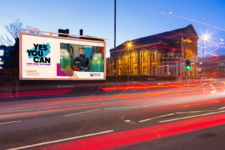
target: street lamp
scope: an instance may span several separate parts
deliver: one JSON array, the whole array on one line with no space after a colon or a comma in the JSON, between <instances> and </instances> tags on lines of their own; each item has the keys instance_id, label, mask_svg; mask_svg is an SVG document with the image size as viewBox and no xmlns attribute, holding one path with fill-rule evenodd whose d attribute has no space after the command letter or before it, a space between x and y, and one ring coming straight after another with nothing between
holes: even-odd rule
<instances>
[{"instance_id":1,"label":"street lamp","mask_svg":"<svg viewBox=\"0 0 225 150\"><path fill-rule=\"evenodd\" d=\"M128 82L129 80L129 75L131 71L130 72L131 68L130 70L131 64L131 55L129 51L131 48L132 50L133 44L133 42L131 41L127 41L125 45L126 45L126 47L128 50L129 59L130 63L128 65Z\"/></svg>"},{"instance_id":2,"label":"street lamp","mask_svg":"<svg viewBox=\"0 0 225 150\"><path fill-rule=\"evenodd\" d=\"M208 40L210 38L208 34L203 34L202 39L202 62L204 62L204 44L205 40ZM203 73L204 73L203 69L204 70L202 65L202 74Z\"/></svg>"},{"instance_id":3,"label":"street lamp","mask_svg":"<svg viewBox=\"0 0 225 150\"><path fill-rule=\"evenodd\" d=\"M204 41L209 39L209 35L207 34L203 34L202 39L202 57L204 60Z\"/></svg>"}]
</instances>

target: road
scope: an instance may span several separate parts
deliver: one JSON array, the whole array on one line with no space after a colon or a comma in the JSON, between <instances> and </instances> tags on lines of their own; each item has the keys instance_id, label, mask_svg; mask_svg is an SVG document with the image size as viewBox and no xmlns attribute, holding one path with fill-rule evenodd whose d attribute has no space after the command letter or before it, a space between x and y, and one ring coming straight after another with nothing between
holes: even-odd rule
<instances>
[{"instance_id":1,"label":"road","mask_svg":"<svg viewBox=\"0 0 225 150\"><path fill-rule=\"evenodd\" d=\"M48 91L41 94L33 92L33 95L20 94L14 99L5 99L1 102L0 111L0 149L78 149L118 149L174 149L216 149L224 149L223 139L224 135L225 111L225 95L224 86L221 81L214 81L201 84L195 82L180 84L173 83L152 85L148 84L125 87L124 85L117 85L116 91L108 89L111 87L95 88L90 88L88 96L73 94L72 92L79 89L68 89L60 94L56 91ZM88 86L84 89L80 89L80 92L88 91Z\"/></svg>"}]
</instances>

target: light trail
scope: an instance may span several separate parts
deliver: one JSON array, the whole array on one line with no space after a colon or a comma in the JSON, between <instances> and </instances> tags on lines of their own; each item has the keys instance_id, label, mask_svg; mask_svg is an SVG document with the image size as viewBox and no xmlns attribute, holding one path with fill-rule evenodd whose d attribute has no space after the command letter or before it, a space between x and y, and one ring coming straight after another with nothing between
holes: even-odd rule
<instances>
[{"instance_id":1,"label":"light trail","mask_svg":"<svg viewBox=\"0 0 225 150\"><path fill-rule=\"evenodd\" d=\"M180 134L191 132L203 129L220 125L225 124L225 115L223 114L216 114L218 115L207 116L199 118L176 122L163 124L149 127L142 128L131 130L115 133L113 133L101 136L84 139L55 145L40 148L40 149L37 150L63 150L61 149L67 150L80 149L84 150L95 149L116 149L133 145L145 142L163 138L173 136Z\"/></svg>"},{"instance_id":2,"label":"light trail","mask_svg":"<svg viewBox=\"0 0 225 150\"><path fill-rule=\"evenodd\" d=\"M105 104L100 104L83 106L79 107L62 108L46 110L37 111L25 112L10 114L1 115L0 118L18 117L21 116L27 116L40 114L49 113L60 111L64 111L71 110L87 108L97 107L113 105L120 104L132 103L150 101L155 100L148 97L149 98L143 98L130 100L122 100L118 102L113 102ZM153 93L149 93L130 95L113 96L107 97L98 97L98 99L117 98L132 98L139 97L154 96L158 96L162 95L166 96L166 100L169 97L165 95L172 94L190 94L190 92L196 92L196 95L202 95L202 91L203 93L212 91L212 89L210 88L208 89L202 90L204 89L196 90L186 90L180 91L182 90L176 91L178 90L173 91L169 91ZM92 98L92 99L84 99L86 100L96 100L96 98ZM223 87L217 87L219 88L214 88L217 89L223 89ZM162 97L161 99L157 101L163 101ZM170 104L175 104L177 103L173 103L167 102ZM183 102L182 101L179 103L183 105ZM67 103L63 101L62 101L61 103ZM225 100L224 97L223 99L219 99L221 100ZM76 100L72 100L73 101L78 101ZM217 98L216 100L218 100ZM71 103L71 99L70 101ZM81 100L82 102L82 99Z\"/></svg>"},{"instance_id":3,"label":"light trail","mask_svg":"<svg viewBox=\"0 0 225 150\"><path fill-rule=\"evenodd\" d=\"M65 90L52 90L46 91L48 90L44 91L37 91L21 92L17 92L13 94L13 93L0 93L0 98L7 98L12 96L13 95L13 97L22 97L33 96L48 95L64 94L69 92L73 89L69 89Z\"/></svg>"},{"instance_id":4,"label":"light trail","mask_svg":"<svg viewBox=\"0 0 225 150\"><path fill-rule=\"evenodd\" d=\"M195 86L199 86L199 82L190 82L192 83L187 83L181 84L183 83L177 84L170 84L154 85L146 85L130 86L125 86L109 87L101 87L100 89L104 90L105 91L121 90L125 90L130 89L128 90L137 89L150 89L155 88L153 89L158 88L164 88L179 87ZM208 82L210 82L209 80Z\"/></svg>"},{"instance_id":5,"label":"light trail","mask_svg":"<svg viewBox=\"0 0 225 150\"><path fill-rule=\"evenodd\" d=\"M77 139L82 138L93 136L102 135L100 134L105 134L113 132L113 130L106 130L108 131L103 131L101 132L88 134L79 136L72 137L58 140L46 142L44 142L36 144L30 145L19 147L7 149L8 150L15 150L26 149L35 147L44 145L57 143L61 142L70 141L68 140L73 140Z\"/></svg>"},{"instance_id":6,"label":"light trail","mask_svg":"<svg viewBox=\"0 0 225 150\"><path fill-rule=\"evenodd\" d=\"M198 23L203 24L207 26L209 26L213 28L219 29L220 30L225 31L225 29L219 27L209 24L208 24L204 22L198 21L193 19L187 18L180 16L176 16L178 15L171 14L172 16L183 19L191 21Z\"/></svg>"}]
</instances>

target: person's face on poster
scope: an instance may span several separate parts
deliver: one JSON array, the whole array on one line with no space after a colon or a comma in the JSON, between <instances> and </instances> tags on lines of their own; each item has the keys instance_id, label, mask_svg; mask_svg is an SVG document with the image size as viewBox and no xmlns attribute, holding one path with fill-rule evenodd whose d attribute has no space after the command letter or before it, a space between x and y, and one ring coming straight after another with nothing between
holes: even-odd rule
<instances>
[{"instance_id":1,"label":"person's face on poster","mask_svg":"<svg viewBox=\"0 0 225 150\"><path fill-rule=\"evenodd\" d=\"M85 50L84 49L80 49L80 55L84 55L85 54Z\"/></svg>"}]
</instances>

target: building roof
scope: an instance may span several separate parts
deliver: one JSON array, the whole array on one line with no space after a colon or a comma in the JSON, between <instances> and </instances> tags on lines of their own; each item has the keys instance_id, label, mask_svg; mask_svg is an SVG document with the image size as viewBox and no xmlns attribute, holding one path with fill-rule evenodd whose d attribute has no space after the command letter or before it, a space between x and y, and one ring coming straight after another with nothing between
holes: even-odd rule
<instances>
[{"instance_id":1,"label":"building roof","mask_svg":"<svg viewBox=\"0 0 225 150\"><path fill-rule=\"evenodd\" d=\"M148 36L135 39L129 41L132 41L134 45L141 45L155 43L162 41L165 41L166 42L168 37L176 35L183 35L181 34L193 37L197 39L199 38L195 30L194 29L194 28L191 24L187 26L186 27L177 29L170 31L165 32L153 35ZM194 36L185 34L185 30L186 32L189 27L193 32L196 35ZM125 42L116 47L116 49L123 49L127 46L125 45L127 41L125 41ZM111 49L109 50L111 51L115 49L113 48Z\"/></svg>"}]
</instances>

